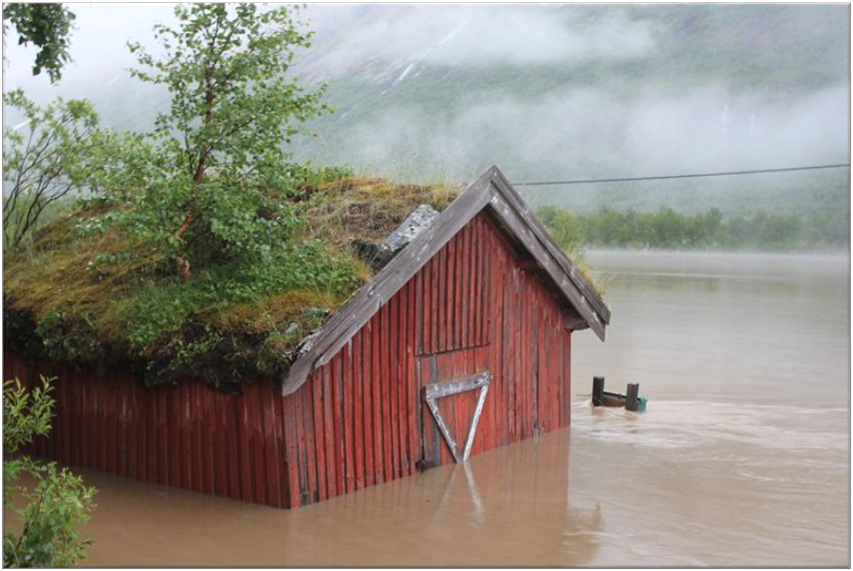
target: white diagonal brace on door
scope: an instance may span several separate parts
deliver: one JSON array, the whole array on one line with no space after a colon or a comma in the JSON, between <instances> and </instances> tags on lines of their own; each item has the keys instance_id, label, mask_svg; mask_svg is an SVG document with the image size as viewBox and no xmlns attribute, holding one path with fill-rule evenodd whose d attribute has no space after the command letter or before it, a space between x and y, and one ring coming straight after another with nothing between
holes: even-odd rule
<instances>
[{"instance_id":1,"label":"white diagonal brace on door","mask_svg":"<svg viewBox=\"0 0 853 571\"><path fill-rule=\"evenodd\" d=\"M457 463L464 462L469 458L480 416L482 412L489 385L492 375L487 372L459 380L447 382L429 384L424 387L424 398L454 458ZM477 389L480 390L475 410L468 433L464 450L461 456L456 442L450 432L437 404L438 399Z\"/></svg>"}]
</instances>

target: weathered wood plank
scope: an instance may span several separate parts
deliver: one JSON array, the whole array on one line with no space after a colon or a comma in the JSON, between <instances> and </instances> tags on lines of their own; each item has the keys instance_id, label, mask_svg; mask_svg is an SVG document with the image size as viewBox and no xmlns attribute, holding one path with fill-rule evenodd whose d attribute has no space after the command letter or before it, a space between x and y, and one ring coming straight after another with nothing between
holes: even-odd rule
<instances>
[{"instance_id":1,"label":"weathered wood plank","mask_svg":"<svg viewBox=\"0 0 853 571\"><path fill-rule=\"evenodd\" d=\"M373 442L374 446L374 461L375 483L384 483L384 443L383 439L385 431L382 412L383 408L383 396L381 388L381 334L381 314L377 314L373 319L371 355L372 365L372 375L371 379L373 412L372 422L374 434Z\"/></svg>"},{"instance_id":2,"label":"weathered wood plank","mask_svg":"<svg viewBox=\"0 0 853 571\"><path fill-rule=\"evenodd\" d=\"M374 437L376 430L374 426L373 383L373 319L367 323L362 331L363 337L363 347L362 356L364 371L363 375L364 401L364 425L365 473L365 486L374 486L376 473L376 463L374 451Z\"/></svg>"},{"instance_id":3,"label":"weathered wood plank","mask_svg":"<svg viewBox=\"0 0 853 571\"><path fill-rule=\"evenodd\" d=\"M343 438L345 469L344 475L345 481L345 492L350 492L356 490L354 426L354 387L355 383L354 376L353 347L353 339L344 348L343 353L341 386L340 387L343 412Z\"/></svg>"},{"instance_id":4,"label":"weathered wood plank","mask_svg":"<svg viewBox=\"0 0 853 571\"><path fill-rule=\"evenodd\" d=\"M157 394L157 421L158 439L157 462L158 466L157 473L157 482L162 485L167 485L168 481L168 455L167 410L167 395L165 387L158 387ZM104 441L99 438L98 440Z\"/></svg>"},{"instance_id":5,"label":"weathered wood plank","mask_svg":"<svg viewBox=\"0 0 853 571\"><path fill-rule=\"evenodd\" d=\"M227 401L227 395L216 394L214 399L213 412L215 416L212 420L212 427L214 439L215 488L215 494L224 497L228 497L228 470L229 460L227 456L227 425L228 421L227 410L224 406Z\"/></svg>"},{"instance_id":6,"label":"weathered wood plank","mask_svg":"<svg viewBox=\"0 0 853 571\"><path fill-rule=\"evenodd\" d=\"M129 387L129 395L128 406L133 420L129 423L127 436L128 470L127 474L129 478L136 479L140 479L138 467L139 443L139 430L144 418L144 413L141 409L139 403L139 396L140 392L139 387L131 383ZM67 409L66 419L69 423L69 433L73 424L71 420L76 412L72 406ZM69 457L66 462L70 464L74 461Z\"/></svg>"},{"instance_id":7,"label":"weathered wood plank","mask_svg":"<svg viewBox=\"0 0 853 571\"><path fill-rule=\"evenodd\" d=\"M401 432L400 423L399 384L399 355L403 346L400 337L399 315L400 295L401 290L389 300L387 312L388 321L385 327L388 337L384 340L386 371L386 386L388 387L386 415L390 417L391 472L391 478L396 478L400 476L401 461L400 446L400 436Z\"/></svg>"},{"instance_id":8,"label":"weathered wood plank","mask_svg":"<svg viewBox=\"0 0 853 571\"><path fill-rule=\"evenodd\" d=\"M409 461L407 451L408 433L406 397L407 378L406 374L407 368L407 359L410 342L408 338L407 316L410 303L409 294L413 280L409 280L394 297L398 299L397 336L391 339L398 339L395 343L397 356L395 370L394 381L397 387L397 397L395 404L398 410L398 429L397 436L399 451L399 462L398 473L400 477L407 475Z\"/></svg>"},{"instance_id":9,"label":"weathered wood plank","mask_svg":"<svg viewBox=\"0 0 853 571\"><path fill-rule=\"evenodd\" d=\"M394 438L392 421L394 416L391 398L391 384L390 373L391 367L389 330L390 332L390 308L387 303L379 310L380 326L380 342L378 347L380 358L380 377L381 405L380 418L382 422L383 476L385 482L394 480L395 462L392 442Z\"/></svg>"},{"instance_id":10,"label":"weathered wood plank","mask_svg":"<svg viewBox=\"0 0 853 571\"><path fill-rule=\"evenodd\" d=\"M564 410L562 426L569 426L571 421L571 392L572 388L571 365L572 343L572 333L568 331L563 335L565 336L564 359L564 378L562 382L564 393L563 404L564 402Z\"/></svg>"},{"instance_id":11,"label":"weathered wood plank","mask_svg":"<svg viewBox=\"0 0 853 571\"><path fill-rule=\"evenodd\" d=\"M275 397L272 385L268 379L263 379L258 387L260 394L260 401L262 417L263 438L266 468L267 492L267 504L276 507L281 507L280 486L280 470L279 441L275 430L276 420L275 400L281 400L281 396Z\"/></svg>"},{"instance_id":12,"label":"weathered wood plank","mask_svg":"<svg viewBox=\"0 0 853 571\"><path fill-rule=\"evenodd\" d=\"M424 395L427 400L434 400L477 389L488 384L492 377L491 373L483 373L457 380L445 382L427 384L424 388Z\"/></svg>"},{"instance_id":13,"label":"weathered wood plank","mask_svg":"<svg viewBox=\"0 0 853 571\"><path fill-rule=\"evenodd\" d=\"M353 338L352 346L353 380L353 427L354 431L353 436L355 476L356 489L362 489L365 485L365 457L364 398L364 367L362 359L363 338L364 330L360 330Z\"/></svg>"},{"instance_id":14,"label":"weathered wood plank","mask_svg":"<svg viewBox=\"0 0 853 571\"><path fill-rule=\"evenodd\" d=\"M300 464L299 477L299 491L302 503L307 504L319 501L321 497L320 472L316 440L318 436L315 430L314 399L314 386L317 382L315 373L310 381L297 394L301 397L295 406L301 414L297 419L297 460Z\"/></svg>"},{"instance_id":15,"label":"weathered wood plank","mask_svg":"<svg viewBox=\"0 0 853 571\"><path fill-rule=\"evenodd\" d=\"M316 413L322 415L323 425L324 443L323 447L325 458L325 467L328 497L335 497L337 493L336 453L333 411L333 397L331 389L331 382L334 369L334 360L321 369L321 380L322 409Z\"/></svg>"},{"instance_id":16,"label":"weathered wood plank","mask_svg":"<svg viewBox=\"0 0 853 571\"><path fill-rule=\"evenodd\" d=\"M209 405L213 394L201 383L194 382L193 386L196 397L197 407L194 412L198 449L199 447L198 465L201 476L201 484L200 489L202 493L213 494L213 464L209 422L211 415ZM260 410L260 402L255 410Z\"/></svg>"},{"instance_id":17,"label":"weathered wood plank","mask_svg":"<svg viewBox=\"0 0 853 571\"><path fill-rule=\"evenodd\" d=\"M264 446L261 420L259 397L256 387L253 387L244 394L249 412L250 440L253 481L253 502L266 505L267 501L266 469L264 451ZM200 482L194 487L199 488L204 479L203 477L196 479Z\"/></svg>"},{"instance_id":18,"label":"weathered wood plank","mask_svg":"<svg viewBox=\"0 0 853 571\"><path fill-rule=\"evenodd\" d=\"M310 420L312 426L306 425L305 431L306 445L310 442L312 449L307 451L314 454L314 468L316 472L316 481L312 484L314 488L313 496L318 502L330 498L328 481L326 437L325 432L323 396L323 367L314 372L311 377L311 398L309 403L307 398L305 404L307 414L306 421Z\"/></svg>"},{"instance_id":19,"label":"weathered wood plank","mask_svg":"<svg viewBox=\"0 0 853 571\"><path fill-rule=\"evenodd\" d=\"M457 308L457 322L459 323L460 347L468 347L477 345L470 332L472 321L469 311L473 289L470 282L472 274L472 259L471 243L472 227L476 222L476 216L472 221L459 232L462 254L462 260L459 284L459 298Z\"/></svg>"},{"instance_id":20,"label":"weathered wood plank","mask_svg":"<svg viewBox=\"0 0 853 571\"><path fill-rule=\"evenodd\" d=\"M447 351L452 350L458 347L458 341L456 333L455 320L455 307L458 300L456 298L456 277L457 255L456 249L458 234L452 237L443 251L446 257L446 262L447 272L445 284L446 300L443 306L445 318L445 326L443 350Z\"/></svg>"},{"instance_id":21,"label":"weathered wood plank","mask_svg":"<svg viewBox=\"0 0 853 571\"><path fill-rule=\"evenodd\" d=\"M333 429L333 447L335 451L335 457L334 461L336 492L339 496L345 494L345 467L344 436L342 430L344 426L342 414L342 396L341 389L343 352L340 352L331 362L330 378L331 388L331 402Z\"/></svg>"},{"instance_id":22,"label":"weathered wood plank","mask_svg":"<svg viewBox=\"0 0 853 571\"><path fill-rule=\"evenodd\" d=\"M286 472L287 480L286 486L287 494L286 506L292 508L302 506L302 496L300 488L299 463L297 441L298 434L297 423L301 421L302 411L297 409L297 404L301 404L304 392L303 390L297 393L281 399Z\"/></svg>"},{"instance_id":23,"label":"weathered wood plank","mask_svg":"<svg viewBox=\"0 0 853 571\"><path fill-rule=\"evenodd\" d=\"M430 346L429 353L433 354L438 351L439 319L439 310L440 290L439 286L440 280L440 271L439 256L435 256L429 263L432 284L430 293L431 301L431 310L429 314L429 318L430 330L429 334L430 338Z\"/></svg>"}]
</instances>

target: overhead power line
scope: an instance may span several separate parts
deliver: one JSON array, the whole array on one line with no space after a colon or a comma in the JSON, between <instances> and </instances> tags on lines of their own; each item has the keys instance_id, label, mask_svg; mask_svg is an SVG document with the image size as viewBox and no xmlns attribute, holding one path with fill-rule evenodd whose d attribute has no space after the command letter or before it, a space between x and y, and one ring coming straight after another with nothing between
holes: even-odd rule
<instances>
[{"instance_id":1,"label":"overhead power line","mask_svg":"<svg viewBox=\"0 0 853 571\"><path fill-rule=\"evenodd\" d=\"M850 164L841 164L805 166L783 168L714 172L709 173L687 174L655 176L596 179L545 181L512 183L516 186L531 186L564 185L605 183L661 180L715 177L760 174L842 168L849 168Z\"/></svg>"}]
</instances>

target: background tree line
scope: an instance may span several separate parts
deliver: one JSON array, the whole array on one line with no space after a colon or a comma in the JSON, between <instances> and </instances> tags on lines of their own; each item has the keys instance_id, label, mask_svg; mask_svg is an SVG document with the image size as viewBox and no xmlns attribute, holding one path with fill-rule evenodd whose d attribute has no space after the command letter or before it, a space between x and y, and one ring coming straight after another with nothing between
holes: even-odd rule
<instances>
[{"instance_id":1,"label":"background tree line","mask_svg":"<svg viewBox=\"0 0 853 571\"><path fill-rule=\"evenodd\" d=\"M753 214L724 215L719 208L711 208L700 214L682 214L671 208L663 208L655 212L638 212L632 209L622 212L611 209L604 209L588 214L581 214L551 206L543 206L536 213L559 243L568 250L574 251L585 246L614 248L667 249L689 250L700 249L781 251L786 250L821 250L844 249L848 248L848 231L847 220L830 213L806 216L795 214L770 214L760 211Z\"/></svg>"}]
</instances>

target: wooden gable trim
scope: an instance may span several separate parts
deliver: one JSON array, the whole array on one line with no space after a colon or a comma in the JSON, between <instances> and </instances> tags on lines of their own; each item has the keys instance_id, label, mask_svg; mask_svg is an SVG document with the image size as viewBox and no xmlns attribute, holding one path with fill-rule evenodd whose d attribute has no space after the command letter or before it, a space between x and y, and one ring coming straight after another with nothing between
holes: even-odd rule
<instances>
[{"instance_id":1,"label":"wooden gable trim","mask_svg":"<svg viewBox=\"0 0 853 571\"><path fill-rule=\"evenodd\" d=\"M502 192L493 192L490 201L490 205L499 218L509 229L534 258L553 281L564 296L601 339L604 339L606 322L604 322L574 282L535 235L524 217L513 206Z\"/></svg>"},{"instance_id":2,"label":"wooden gable trim","mask_svg":"<svg viewBox=\"0 0 853 571\"><path fill-rule=\"evenodd\" d=\"M553 280L562 294L602 340L610 312L539 223L497 167L492 166L443 211L432 226L416 238L377 274L371 282L357 292L352 299L323 325L320 330L310 337L284 379L282 392L285 396L293 393L305 382L313 371L327 363L378 310L458 232L485 208L489 207L533 256Z\"/></svg>"},{"instance_id":3,"label":"wooden gable trim","mask_svg":"<svg viewBox=\"0 0 853 571\"><path fill-rule=\"evenodd\" d=\"M496 168L495 178L492 182L499 191L510 203L536 237L544 246L566 274L598 314L605 324L609 323L611 314L607 307L592 287L576 268L565 253L533 214L529 207L515 190L500 170Z\"/></svg>"}]
</instances>

